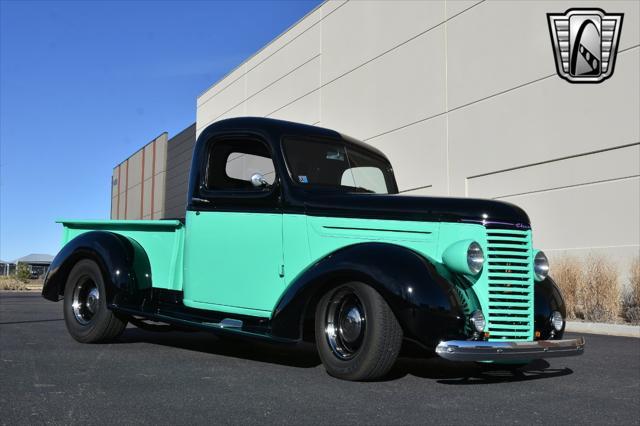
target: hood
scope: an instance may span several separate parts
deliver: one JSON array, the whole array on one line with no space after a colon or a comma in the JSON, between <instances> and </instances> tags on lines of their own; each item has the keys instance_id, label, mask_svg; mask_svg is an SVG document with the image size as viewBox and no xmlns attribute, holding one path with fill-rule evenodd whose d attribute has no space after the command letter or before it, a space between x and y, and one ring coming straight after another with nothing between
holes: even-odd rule
<instances>
[{"instance_id":1,"label":"hood","mask_svg":"<svg viewBox=\"0 0 640 426\"><path fill-rule=\"evenodd\" d=\"M530 219L523 209L513 204L494 200L466 198L417 196L397 195L336 193L325 194L308 191L305 197L305 212L310 215L319 215L421 221L462 222L482 223L488 225L509 225L525 229L530 228Z\"/></svg>"}]
</instances>

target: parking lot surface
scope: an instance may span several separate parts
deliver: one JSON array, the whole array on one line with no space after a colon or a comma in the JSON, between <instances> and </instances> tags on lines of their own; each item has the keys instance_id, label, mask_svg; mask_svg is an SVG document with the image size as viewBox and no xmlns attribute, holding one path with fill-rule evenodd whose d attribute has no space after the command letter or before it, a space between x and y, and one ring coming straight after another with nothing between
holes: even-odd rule
<instances>
[{"instance_id":1,"label":"parking lot surface","mask_svg":"<svg viewBox=\"0 0 640 426\"><path fill-rule=\"evenodd\" d=\"M509 371L489 365L454 364L438 359L401 359L386 380L369 383L346 382L328 376L311 347L291 348L222 340L203 332L179 333L153 333L129 327L116 342L109 344L79 344L67 334L62 315L62 304L45 301L38 293L0 293L0 424L102 424L106 423L181 424L315 423L360 424L472 424L557 424L561 423L640 424L640 339L587 335L587 348L583 356L537 362L524 369Z\"/></svg>"}]
</instances>

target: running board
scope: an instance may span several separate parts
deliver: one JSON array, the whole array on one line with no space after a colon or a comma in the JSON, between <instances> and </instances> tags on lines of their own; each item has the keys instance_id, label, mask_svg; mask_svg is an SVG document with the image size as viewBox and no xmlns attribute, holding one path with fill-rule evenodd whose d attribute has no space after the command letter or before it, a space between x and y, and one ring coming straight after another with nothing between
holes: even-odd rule
<instances>
[{"instance_id":1,"label":"running board","mask_svg":"<svg viewBox=\"0 0 640 426\"><path fill-rule=\"evenodd\" d=\"M243 321L232 318L225 318L218 322L197 321L190 319L182 318L165 314L144 312L115 305L110 305L109 309L123 314L140 316L152 321L163 322L174 325L186 326L216 333L224 334L235 335L277 343L284 343L288 344L297 343L297 340L278 337L269 334L243 330Z\"/></svg>"},{"instance_id":2,"label":"running board","mask_svg":"<svg viewBox=\"0 0 640 426\"><path fill-rule=\"evenodd\" d=\"M217 327L223 329L239 329L241 330L243 325L243 321L236 319L229 318L225 318L218 323L208 322L201 323L213 327Z\"/></svg>"}]
</instances>

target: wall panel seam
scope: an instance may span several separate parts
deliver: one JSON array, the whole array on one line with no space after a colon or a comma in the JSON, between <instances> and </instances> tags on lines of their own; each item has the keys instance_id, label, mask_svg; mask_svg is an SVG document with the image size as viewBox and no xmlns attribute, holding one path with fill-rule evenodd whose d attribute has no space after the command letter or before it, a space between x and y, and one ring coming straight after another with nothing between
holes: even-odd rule
<instances>
[{"instance_id":1,"label":"wall panel seam","mask_svg":"<svg viewBox=\"0 0 640 426\"><path fill-rule=\"evenodd\" d=\"M450 20L458 16L472 8L484 3L485 0L484 0L474 4L473 5L433 26L407 39L400 43L377 55L361 63L355 67L349 70L325 83L323 83L318 87L298 97L286 104L280 107L266 115L266 118L273 114L309 95L329 85L351 73L376 60L404 45L441 26ZM200 126L198 130L213 122L223 115L242 104L241 102L213 119L208 121L206 125Z\"/></svg>"},{"instance_id":2,"label":"wall panel seam","mask_svg":"<svg viewBox=\"0 0 640 426\"><path fill-rule=\"evenodd\" d=\"M318 54L309 59L301 64L297 66L285 74L279 77L275 80L256 92L248 96L245 89L245 95L244 100L236 104L223 112L210 121L211 122L215 121L232 110L242 105L248 101L269 88L275 84L293 73L306 65L321 56L321 53Z\"/></svg>"},{"instance_id":3,"label":"wall panel seam","mask_svg":"<svg viewBox=\"0 0 640 426\"><path fill-rule=\"evenodd\" d=\"M200 97L204 96L209 91L231 74L242 67L245 67L242 73L238 78L231 82L209 98L198 105L199 108L234 83L243 76L257 67L294 41L298 38L330 16L346 4L348 3L348 0L325 16L324 15L316 22L269 55L250 69L246 70L246 63L272 44L269 43L248 58L242 63L232 70L229 73L216 83L211 86L200 95ZM272 41L274 42L298 24L294 24L294 26L288 29L275 39ZM307 15L308 16L313 13L315 9Z\"/></svg>"},{"instance_id":4,"label":"wall panel seam","mask_svg":"<svg viewBox=\"0 0 640 426\"><path fill-rule=\"evenodd\" d=\"M408 123L399 127L382 132L361 140L368 141L378 137L383 136L388 134L432 119L461 109L472 105L498 96L515 90L547 79L557 75L558 74L554 73L513 87L473 101L468 103L434 115ZM640 46L640 45L637 45L618 52L618 54Z\"/></svg>"},{"instance_id":5,"label":"wall panel seam","mask_svg":"<svg viewBox=\"0 0 640 426\"><path fill-rule=\"evenodd\" d=\"M640 173L635 175L631 175L615 178L606 179L594 181L556 187L513 194L496 196L491 198L497 200L512 197L528 195L555 191L560 190L589 186L618 181L632 180L636 178L640 177Z\"/></svg>"},{"instance_id":6,"label":"wall panel seam","mask_svg":"<svg viewBox=\"0 0 640 426\"><path fill-rule=\"evenodd\" d=\"M431 184L427 185L426 185L408 189L400 190L399 189L398 193L404 193L417 190L431 188L434 186Z\"/></svg>"},{"instance_id":7,"label":"wall panel seam","mask_svg":"<svg viewBox=\"0 0 640 426\"><path fill-rule=\"evenodd\" d=\"M578 158L582 157L626 148L638 145L640 145L640 140L639 142L635 142L612 147L580 153L561 157L529 164L507 168L496 171L475 175L467 177L467 179L472 179L489 176L496 174L523 169L570 159Z\"/></svg>"}]
</instances>

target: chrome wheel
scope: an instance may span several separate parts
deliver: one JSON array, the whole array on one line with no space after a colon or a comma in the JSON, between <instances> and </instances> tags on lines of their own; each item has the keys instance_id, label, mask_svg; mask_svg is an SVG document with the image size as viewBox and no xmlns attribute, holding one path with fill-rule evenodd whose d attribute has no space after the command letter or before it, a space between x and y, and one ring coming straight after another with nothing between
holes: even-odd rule
<instances>
[{"instance_id":1,"label":"chrome wheel","mask_svg":"<svg viewBox=\"0 0 640 426\"><path fill-rule=\"evenodd\" d=\"M98 287L94 281L87 277L83 277L78 282L74 288L72 302L72 308L75 318L80 324L85 325L89 324L96 313L98 309L100 296Z\"/></svg>"},{"instance_id":2,"label":"chrome wheel","mask_svg":"<svg viewBox=\"0 0 640 426\"><path fill-rule=\"evenodd\" d=\"M333 294L326 309L325 332L327 340L335 356L341 359L345 360L353 358L358 352L364 339L366 324L365 312L362 303L356 294L349 288L341 288Z\"/></svg>"}]
</instances>

